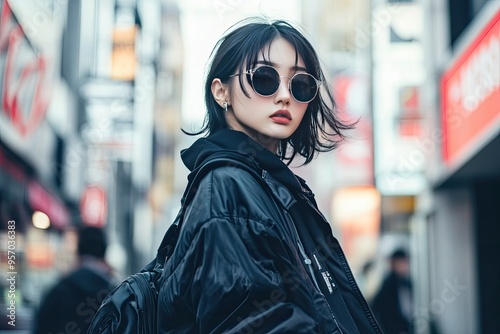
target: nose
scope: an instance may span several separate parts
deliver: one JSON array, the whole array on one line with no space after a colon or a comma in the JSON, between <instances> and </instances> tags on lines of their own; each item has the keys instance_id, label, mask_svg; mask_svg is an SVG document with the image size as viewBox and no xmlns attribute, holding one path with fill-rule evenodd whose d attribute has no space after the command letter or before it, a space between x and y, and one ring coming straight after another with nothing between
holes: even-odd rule
<instances>
[{"instance_id":1,"label":"nose","mask_svg":"<svg viewBox=\"0 0 500 334\"><path fill-rule=\"evenodd\" d=\"M291 98L291 93L289 89L289 82L290 78L281 76L280 84L277 91L275 95L275 102L276 104L281 103L285 104L285 105L289 103Z\"/></svg>"}]
</instances>

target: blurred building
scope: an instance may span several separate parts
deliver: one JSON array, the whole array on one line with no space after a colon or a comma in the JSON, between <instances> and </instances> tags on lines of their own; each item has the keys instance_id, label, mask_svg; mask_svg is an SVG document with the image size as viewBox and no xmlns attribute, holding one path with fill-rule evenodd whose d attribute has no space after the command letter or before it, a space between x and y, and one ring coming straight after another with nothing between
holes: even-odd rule
<instances>
[{"instance_id":1,"label":"blurred building","mask_svg":"<svg viewBox=\"0 0 500 334\"><path fill-rule=\"evenodd\" d=\"M175 145L174 133L180 128L180 115L182 60L179 14L175 1L161 0L79 0L13 1L1 0L0 40L0 237L3 245L7 245L8 221L15 221L16 237L16 263L19 276L16 295L20 305L34 306L48 285L71 266L76 245L74 228L82 224L105 227L110 242L108 259L122 276L139 269L155 254L156 228L164 232L166 224L164 216L165 206L173 191L173 153ZM6 249L1 249L2 276L7 272ZM2 282L2 305L6 296Z\"/></svg>"},{"instance_id":2,"label":"blurred building","mask_svg":"<svg viewBox=\"0 0 500 334\"><path fill-rule=\"evenodd\" d=\"M71 178L80 180L79 189L74 194L79 202L83 224L105 226L110 237L110 250L109 259L123 275L139 270L156 251L156 227L165 230L164 207L173 191L173 153L175 145L175 133L180 126L180 114L182 59L179 14L174 1L145 0L110 0L106 1L72 1L68 3L68 22L79 22L67 25L63 42L63 76L72 84L78 100L77 133L83 141L83 171Z\"/></svg>"},{"instance_id":3,"label":"blurred building","mask_svg":"<svg viewBox=\"0 0 500 334\"><path fill-rule=\"evenodd\" d=\"M423 14L425 18L425 64L427 73L422 92L422 107L429 115L429 127L414 154L426 157L425 171L428 184L417 200L417 207L412 226L414 254L416 258L414 265L418 296L415 314L416 329L422 333L429 333L433 322L439 333L495 333L500 331L500 321L495 310L500 293L497 283L500 279L500 268L497 264L496 255L500 253L498 238L500 230L500 212L498 204L500 200L500 124L500 1L441 0L437 1L422 1Z\"/></svg>"},{"instance_id":4,"label":"blurred building","mask_svg":"<svg viewBox=\"0 0 500 334\"><path fill-rule=\"evenodd\" d=\"M382 196L381 246L387 241L404 243L411 248L416 301L413 314L416 333L498 333L500 323L491 310L500 293L494 282L500 277L498 266L492 264L492 256L499 252L497 239L500 214L495 204L500 198L498 183L500 166L494 157L500 152L499 140L500 120L499 80L500 74L500 31L499 27L500 9L499 1L372 1L371 27L372 45L372 78L374 133L374 163L375 183Z\"/></svg>"},{"instance_id":5,"label":"blurred building","mask_svg":"<svg viewBox=\"0 0 500 334\"><path fill-rule=\"evenodd\" d=\"M65 8L56 1L37 2L33 1L4 1L0 2L0 244L1 289L0 302L3 308L14 300L16 308L16 330L29 327L29 309L39 296L39 288L50 279L54 268L61 270L68 267L71 260L67 251L57 252L67 248L59 233L45 233L43 229L51 227L53 231L60 231L71 227L73 220L73 210L63 191L63 174L60 167L63 163L66 144L70 137L71 130L58 126L66 122L70 123L75 114L72 110L74 106L70 90L59 74L61 61L60 44L65 18ZM8 318L4 315L0 323L0 329L13 328L5 325ZM15 280L7 284L13 274Z\"/></svg>"},{"instance_id":6,"label":"blurred building","mask_svg":"<svg viewBox=\"0 0 500 334\"><path fill-rule=\"evenodd\" d=\"M371 4L371 9L369 35L371 40L371 103L373 112L374 182L381 195L381 210L380 241L378 251L378 264L386 265L385 259L398 247L409 249L412 237L411 220L415 212L416 199L427 186L425 171L428 157L420 151L423 140L429 130L429 120L433 111L422 107L422 96L427 73L425 66L424 27L425 23L422 1L395 1L373 0ZM385 273L381 270L380 277Z\"/></svg>"}]
</instances>

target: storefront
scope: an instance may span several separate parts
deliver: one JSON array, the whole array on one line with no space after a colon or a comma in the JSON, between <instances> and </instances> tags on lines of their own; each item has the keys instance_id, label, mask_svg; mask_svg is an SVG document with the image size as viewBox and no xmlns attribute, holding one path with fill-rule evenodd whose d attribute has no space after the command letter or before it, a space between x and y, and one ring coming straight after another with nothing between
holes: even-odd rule
<instances>
[{"instance_id":1,"label":"storefront","mask_svg":"<svg viewBox=\"0 0 500 334\"><path fill-rule=\"evenodd\" d=\"M416 283L417 301L415 316L416 329L418 333L432 333L431 328L444 333L496 333L500 331L500 321L495 310L500 296L500 268L498 264L500 225L500 18L500 1L490 1L482 7L458 38L448 59L436 73L439 80L435 85L439 93L436 98L441 104L435 106L438 115L428 141L434 152L434 159L427 169L430 184L429 189L418 198L418 213L414 218L413 235L414 249L418 250L418 257L414 263ZM432 50L434 58L439 58L439 52ZM444 14L440 20L448 19ZM439 25L439 19L432 22ZM440 37L432 36L436 41Z\"/></svg>"},{"instance_id":2,"label":"storefront","mask_svg":"<svg viewBox=\"0 0 500 334\"><path fill-rule=\"evenodd\" d=\"M55 131L54 123L48 121L49 114L57 109L68 110L54 101L64 97L64 92L53 93L58 81L53 78L57 70L57 48L51 48L52 35L43 30L52 28L54 22L46 21L44 25L35 27L35 21L25 19L32 17L31 7L23 3L3 0L0 4L0 209L0 256L1 288L0 306L15 305L12 311L12 319L3 316L0 325L0 329L20 329L28 329L33 308L43 292L46 284L57 275L68 268L70 263L71 247L66 230L71 229L75 222L57 181L60 171L60 153L63 141L61 134ZM39 47L34 37L44 35L49 51ZM51 8L41 5L34 14L45 15Z\"/></svg>"}]
</instances>

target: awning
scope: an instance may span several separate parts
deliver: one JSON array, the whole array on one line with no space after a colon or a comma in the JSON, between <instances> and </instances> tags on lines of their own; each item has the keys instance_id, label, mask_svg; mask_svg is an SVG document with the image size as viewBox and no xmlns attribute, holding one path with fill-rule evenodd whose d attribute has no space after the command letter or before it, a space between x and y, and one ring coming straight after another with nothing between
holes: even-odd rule
<instances>
[{"instance_id":1,"label":"awning","mask_svg":"<svg viewBox=\"0 0 500 334\"><path fill-rule=\"evenodd\" d=\"M52 226L61 229L70 225L70 216L68 211L63 204L57 197L35 180L30 180L27 185L27 197L28 203L33 210L41 211L48 215L51 221Z\"/></svg>"},{"instance_id":2,"label":"awning","mask_svg":"<svg viewBox=\"0 0 500 334\"><path fill-rule=\"evenodd\" d=\"M70 225L70 216L69 212L60 196L53 190L47 186L43 185L34 172L33 168L30 166L7 147L0 141L0 192L11 201L26 205L33 211L37 210L43 212L49 216L53 227L62 229Z\"/></svg>"}]
</instances>

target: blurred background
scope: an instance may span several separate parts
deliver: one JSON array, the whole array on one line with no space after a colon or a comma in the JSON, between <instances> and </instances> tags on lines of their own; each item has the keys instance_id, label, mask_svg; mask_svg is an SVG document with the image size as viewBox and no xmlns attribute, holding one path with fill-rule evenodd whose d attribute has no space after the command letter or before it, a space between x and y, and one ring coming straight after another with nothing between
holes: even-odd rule
<instances>
[{"instance_id":1,"label":"blurred background","mask_svg":"<svg viewBox=\"0 0 500 334\"><path fill-rule=\"evenodd\" d=\"M394 249L402 247L410 252L414 299L412 315L416 333L500 333L498 302L500 295L500 69L500 1L472 0L313 0L22 0L0 0L0 208L1 328L29 331L33 312L47 288L72 268L75 258L76 228L83 225L104 227L110 243L106 257L121 278L139 270L153 257L165 230L174 219L188 175L178 153L195 139L183 134L179 129L195 130L201 125L205 111L202 95L205 66L212 47L227 28L243 18L254 15L288 19L300 27L318 51L343 118L359 119L358 128L342 147L294 170L309 182L344 249L363 292L370 301L388 269L385 260ZM6 325L11 287L7 279L14 268L16 272L16 328ZM15 229L15 268L8 261L9 237Z\"/></svg>"}]
</instances>

